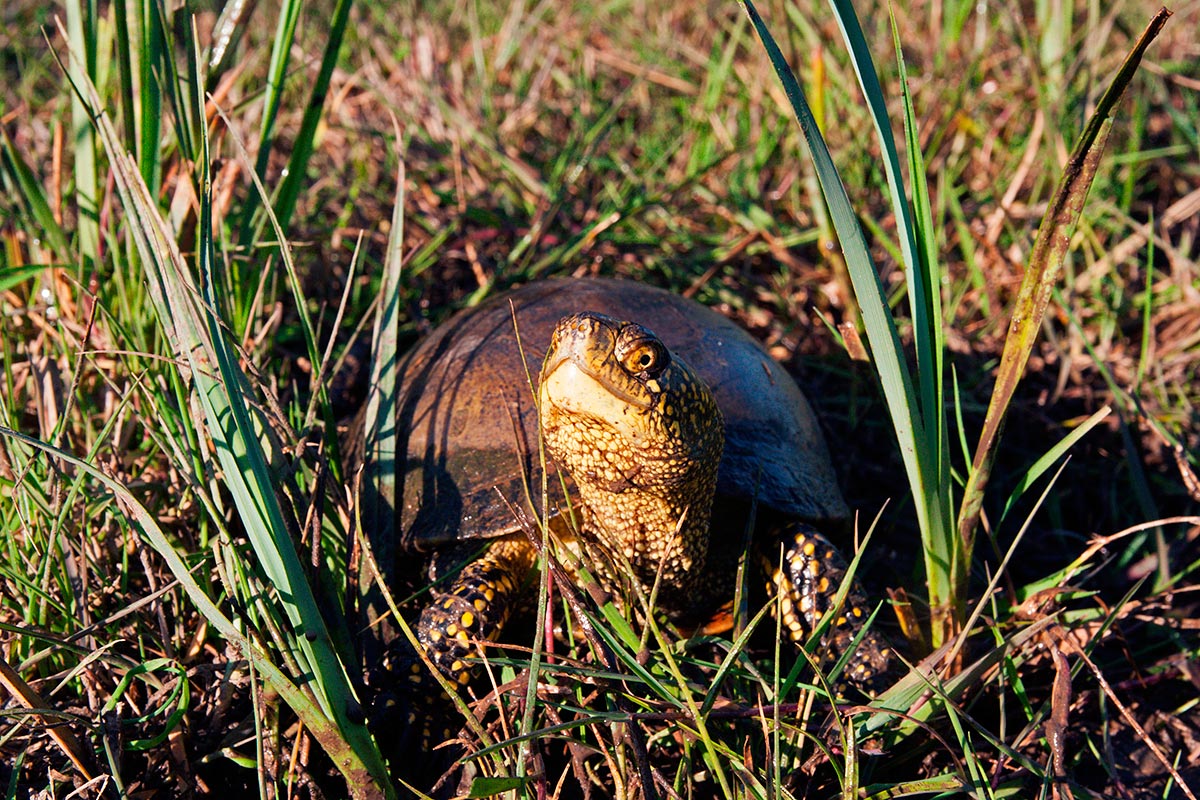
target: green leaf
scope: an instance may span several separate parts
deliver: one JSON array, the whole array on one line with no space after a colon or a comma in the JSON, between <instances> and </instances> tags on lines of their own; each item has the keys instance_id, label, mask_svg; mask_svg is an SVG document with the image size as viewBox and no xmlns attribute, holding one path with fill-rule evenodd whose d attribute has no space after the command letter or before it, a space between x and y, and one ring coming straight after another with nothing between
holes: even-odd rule
<instances>
[{"instance_id":1,"label":"green leaf","mask_svg":"<svg viewBox=\"0 0 1200 800\"><path fill-rule=\"evenodd\" d=\"M1020 479L1005 503L997 527L1028 488L1085 435L1110 414L1113 409L1109 406L1104 406L1072 431L1037 460Z\"/></svg>"},{"instance_id":2,"label":"green leaf","mask_svg":"<svg viewBox=\"0 0 1200 800\"><path fill-rule=\"evenodd\" d=\"M10 289L43 273L48 268L44 265L39 265L38 264L25 266L8 268L9 269L0 269L0 292Z\"/></svg>"},{"instance_id":3,"label":"green leaf","mask_svg":"<svg viewBox=\"0 0 1200 800\"><path fill-rule=\"evenodd\" d=\"M937 579L954 565L949 506L949 472L943 452L944 428L940 398L940 355L935 359L931 346L939 340L927 331L941 322L930 319L929 282L920 268L910 214L900 177L899 164L886 115L886 103L854 12L847 2L834 5L877 128L894 205L899 220L912 297L913 301L914 326L927 332L917 337L921 395L916 392L881 281L869 253L864 234L816 122L797 81L751 1L742 0L799 121L842 248L860 309L873 363L883 391L913 496L925 547L927 565L934 564L930 577L931 606L941 610L953 595L953 581ZM935 625L935 634L945 629Z\"/></svg>"},{"instance_id":4,"label":"green leaf","mask_svg":"<svg viewBox=\"0 0 1200 800\"><path fill-rule=\"evenodd\" d=\"M521 789L530 784L530 779L515 777L480 777L473 780L467 798L488 798L503 792Z\"/></svg>"},{"instance_id":5,"label":"green leaf","mask_svg":"<svg viewBox=\"0 0 1200 800\"><path fill-rule=\"evenodd\" d=\"M100 195L97 176L96 147L89 111L78 91L71 92L72 123L71 128L71 140L74 144L74 164L73 168L78 219L77 225L82 272L79 277L84 278L99 265L99 249L100 245L99 218ZM94 0L69 0L66 4L66 29L70 54L66 64L67 78L77 90L86 82L91 83L96 77L97 27L96 23L97 9Z\"/></svg>"}]
</instances>

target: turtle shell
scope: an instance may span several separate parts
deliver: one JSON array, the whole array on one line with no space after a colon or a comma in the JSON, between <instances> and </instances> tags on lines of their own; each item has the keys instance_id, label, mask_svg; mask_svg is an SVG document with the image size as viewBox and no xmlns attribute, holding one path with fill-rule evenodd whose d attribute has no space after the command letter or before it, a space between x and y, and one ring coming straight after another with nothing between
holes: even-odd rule
<instances>
[{"instance_id":1,"label":"turtle shell","mask_svg":"<svg viewBox=\"0 0 1200 800\"><path fill-rule=\"evenodd\" d=\"M541 513L541 479L535 390L542 362L557 321L568 314L589 310L640 324L655 332L674 354L684 359L709 385L724 415L726 442L718 476L718 495L757 500L760 505L814 522L845 519L849 512L838 488L817 419L791 376L749 335L727 319L692 300L631 281L589 278L540 281L494 298L449 320L409 353L401 364L398 422L400 452L405 454L400 479L400 544L403 549L428 550L452 541L499 536L519 530L514 508ZM546 461L551 510L563 507L562 483L552 462Z\"/></svg>"}]
</instances>

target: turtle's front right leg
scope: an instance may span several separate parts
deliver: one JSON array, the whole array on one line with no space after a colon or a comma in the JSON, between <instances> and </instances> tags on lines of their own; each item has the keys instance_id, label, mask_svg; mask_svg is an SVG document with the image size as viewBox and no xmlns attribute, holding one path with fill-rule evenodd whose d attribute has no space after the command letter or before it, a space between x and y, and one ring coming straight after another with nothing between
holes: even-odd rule
<instances>
[{"instance_id":1,"label":"turtle's front right leg","mask_svg":"<svg viewBox=\"0 0 1200 800\"><path fill-rule=\"evenodd\" d=\"M793 521L777 533L783 552L763 552L762 557L769 592L778 592L781 597L781 621L785 634L799 647L803 647L827 614L837 611L839 616L831 622L823 641L826 654L835 660L851 648L867 620L871 607L857 578L853 581L840 608L835 608L833 602L847 576L847 562L829 540L812 526ZM882 684L894 659L890 644L881 632L873 628L864 633L848 662L842 679L871 695Z\"/></svg>"},{"instance_id":2,"label":"turtle's front right leg","mask_svg":"<svg viewBox=\"0 0 1200 800\"><path fill-rule=\"evenodd\" d=\"M417 637L433 664L452 683L465 688L477 672L470 664L477 652L477 643L497 641L515 606L520 603L522 590L534 562L534 549L523 539L512 537L492 541L478 558L468 563L441 588L433 590L433 602L422 611L417 626ZM412 663L407 689L410 698L407 724L419 732L422 745L433 745L450 734L445 705L450 700L421 661Z\"/></svg>"}]
</instances>

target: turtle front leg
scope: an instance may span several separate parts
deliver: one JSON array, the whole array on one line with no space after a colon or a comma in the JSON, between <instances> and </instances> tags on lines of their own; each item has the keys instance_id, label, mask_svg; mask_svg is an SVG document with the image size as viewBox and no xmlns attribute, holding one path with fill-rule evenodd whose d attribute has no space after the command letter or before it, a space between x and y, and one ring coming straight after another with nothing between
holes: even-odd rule
<instances>
[{"instance_id":1,"label":"turtle front leg","mask_svg":"<svg viewBox=\"0 0 1200 800\"><path fill-rule=\"evenodd\" d=\"M462 687L469 685L478 670L469 663L476 654L477 643L497 641L515 606L519 606L523 586L534 562L535 554L528 542L515 536L492 541L478 557L461 568L442 588L433 589L433 600L422 612L416 627L417 638L433 664L450 682ZM439 684L420 661L412 661L408 675L407 730L404 739L411 742L414 738L423 752L454 735L447 715L449 700Z\"/></svg>"},{"instance_id":2,"label":"turtle front leg","mask_svg":"<svg viewBox=\"0 0 1200 800\"><path fill-rule=\"evenodd\" d=\"M466 663L475 653L475 642L497 640L513 609L519 603L521 590L534 561L533 548L526 542L515 537L493 541L477 559L465 565L443 589L433 590L433 602L422 611L417 627L417 636L432 661L449 680L461 686L469 685L475 671Z\"/></svg>"},{"instance_id":3,"label":"turtle front leg","mask_svg":"<svg viewBox=\"0 0 1200 800\"><path fill-rule=\"evenodd\" d=\"M785 526L771 541L783 543L782 563L778 549L762 554L768 592L778 592L781 598L780 611L784 631L797 646L803 646L825 616L833 611L833 604L847 574L847 562L834 546L812 526L794 521ZM847 666L842 679L871 695L887 673L892 654L891 646L883 634L872 628L865 633ZM871 607L857 578L848 591L837 617L827 630L822 646L836 659L849 649L868 618Z\"/></svg>"}]
</instances>

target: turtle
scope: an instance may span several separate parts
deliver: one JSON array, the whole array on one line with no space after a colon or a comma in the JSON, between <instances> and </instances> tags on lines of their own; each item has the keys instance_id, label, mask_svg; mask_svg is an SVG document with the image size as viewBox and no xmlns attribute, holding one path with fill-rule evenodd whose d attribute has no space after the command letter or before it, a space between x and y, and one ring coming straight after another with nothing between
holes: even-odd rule
<instances>
[{"instance_id":1,"label":"turtle","mask_svg":"<svg viewBox=\"0 0 1200 800\"><path fill-rule=\"evenodd\" d=\"M685 630L719 630L735 588L735 574L751 517L767 588L781 593L782 629L801 646L829 610L846 572L846 562L820 530L844 526L849 516L816 415L793 379L754 338L728 319L693 300L631 280L568 278L533 282L456 315L408 353L400 366L398 512L398 558L427 557L435 588L416 625L418 639L438 668L453 684L470 684L475 642L494 641L517 609L537 557L516 508L543 509L540 488L549 487L543 504L553 518L576 514L578 538L601 555L596 572L606 588L631 576L647 593L657 580L656 609ZM826 638L827 649L844 652L857 637L859 643L844 672L850 683L866 687L886 672L891 654L887 640L873 628L861 631L871 607L856 580ZM425 694L426 674L414 663L410 680Z\"/></svg>"}]
</instances>

